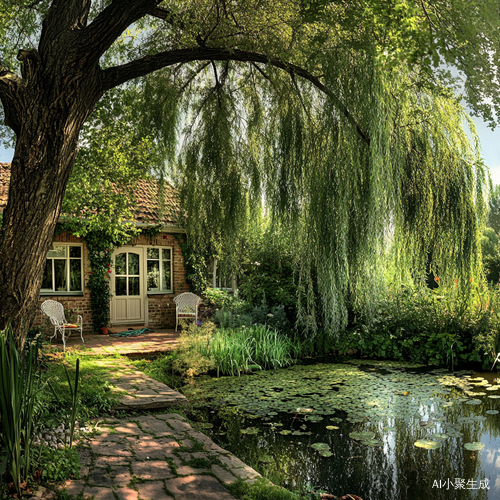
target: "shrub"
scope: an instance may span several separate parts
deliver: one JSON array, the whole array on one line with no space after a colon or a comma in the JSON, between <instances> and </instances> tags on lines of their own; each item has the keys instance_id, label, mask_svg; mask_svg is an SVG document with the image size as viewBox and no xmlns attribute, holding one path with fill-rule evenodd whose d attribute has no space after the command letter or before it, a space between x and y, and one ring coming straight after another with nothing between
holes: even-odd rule
<instances>
[{"instance_id":1,"label":"shrub","mask_svg":"<svg viewBox=\"0 0 500 500\"><path fill-rule=\"evenodd\" d=\"M498 290L490 286L469 284L460 289L457 284L452 282L450 286L441 285L433 291L423 287L417 290L402 289L377 305L377 314L370 320L361 318L354 327L344 335L336 347L341 351L357 349L364 355L433 364L445 365L453 368L459 364L481 361L485 368L493 363L499 336L499 303Z\"/></svg>"}]
</instances>

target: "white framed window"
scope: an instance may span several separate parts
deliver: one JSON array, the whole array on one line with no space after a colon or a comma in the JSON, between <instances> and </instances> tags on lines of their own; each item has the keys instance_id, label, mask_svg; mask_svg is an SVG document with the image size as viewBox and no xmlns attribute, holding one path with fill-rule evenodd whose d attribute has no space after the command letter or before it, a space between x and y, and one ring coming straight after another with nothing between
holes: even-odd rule
<instances>
[{"instance_id":1,"label":"white framed window","mask_svg":"<svg viewBox=\"0 0 500 500\"><path fill-rule=\"evenodd\" d=\"M83 290L83 244L56 244L47 254L46 264L40 294L81 294Z\"/></svg>"},{"instance_id":2,"label":"white framed window","mask_svg":"<svg viewBox=\"0 0 500 500\"><path fill-rule=\"evenodd\" d=\"M172 293L173 289L172 248L158 247L148 247L146 251L147 255L146 263L147 269L147 293Z\"/></svg>"}]
</instances>

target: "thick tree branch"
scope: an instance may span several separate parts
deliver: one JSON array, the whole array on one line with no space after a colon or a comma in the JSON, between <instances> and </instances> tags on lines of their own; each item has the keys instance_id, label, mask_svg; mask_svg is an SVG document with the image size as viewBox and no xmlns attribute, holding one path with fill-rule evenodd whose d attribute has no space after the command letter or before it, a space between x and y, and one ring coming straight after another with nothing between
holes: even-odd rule
<instances>
[{"instance_id":1,"label":"thick tree branch","mask_svg":"<svg viewBox=\"0 0 500 500\"><path fill-rule=\"evenodd\" d=\"M330 89L325 86L318 78L299 66L276 59L271 59L266 55L247 51L200 47L202 48L183 49L167 51L150 56L146 56L121 66L112 67L103 71L103 92L130 80L150 73L162 68L182 63L205 60L233 61L269 64L308 81L334 101L335 105L356 130L360 138L369 146L371 140L362 130L347 108Z\"/></svg>"},{"instance_id":2,"label":"thick tree branch","mask_svg":"<svg viewBox=\"0 0 500 500\"><path fill-rule=\"evenodd\" d=\"M162 7L156 7L147 13L148 14L159 19L166 20L169 24L177 26L182 29L184 28L184 24L179 16L174 14L166 8Z\"/></svg>"},{"instance_id":3,"label":"thick tree branch","mask_svg":"<svg viewBox=\"0 0 500 500\"><path fill-rule=\"evenodd\" d=\"M42 33L40 38L39 49L41 54L50 50L53 43L57 42L62 33L69 31L75 31L83 29L86 25L91 5L91 0L53 0L48 12L42 24Z\"/></svg>"},{"instance_id":4,"label":"thick tree branch","mask_svg":"<svg viewBox=\"0 0 500 500\"><path fill-rule=\"evenodd\" d=\"M0 66L0 100L2 103L4 109L5 119L5 124L13 130L17 136L19 135L22 123L21 120L24 95L26 85L25 81L13 72L4 67Z\"/></svg>"},{"instance_id":5,"label":"thick tree branch","mask_svg":"<svg viewBox=\"0 0 500 500\"><path fill-rule=\"evenodd\" d=\"M96 62L125 30L132 24L150 12L154 11L161 0L115 0L99 14L89 26L84 30L84 46L88 47L87 56L90 62Z\"/></svg>"}]
</instances>

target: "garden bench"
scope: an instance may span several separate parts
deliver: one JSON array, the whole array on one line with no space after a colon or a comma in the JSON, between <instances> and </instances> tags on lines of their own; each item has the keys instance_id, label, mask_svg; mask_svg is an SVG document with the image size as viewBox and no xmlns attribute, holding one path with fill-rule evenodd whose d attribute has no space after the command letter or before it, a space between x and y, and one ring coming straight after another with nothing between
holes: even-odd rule
<instances>
[{"instance_id":1,"label":"garden bench","mask_svg":"<svg viewBox=\"0 0 500 500\"><path fill-rule=\"evenodd\" d=\"M64 313L64 308L62 304L53 300L47 300L42 303L41 308L42 312L49 317L50 320L55 329L54 334L50 339L56 337L58 331L61 334L63 343L63 349L65 352L65 344L66 340L65 335L67 331L79 330L81 335L82 341L84 343L82 328L83 321L81 315L77 315L78 323L76 324L71 324L66 321Z\"/></svg>"},{"instance_id":2,"label":"garden bench","mask_svg":"<svg viewBox=\"0 0 500 500\"><path fill-rule=\"evenodd\" d=\"M196 321L198 314L198 306L202 301L200 297L194 294L189 292L185 292L177 296L173 299L176 304L176 326L175 331L177 331L179 318L183 319L186 318L192 318Z\"/></svg>"}]
</instances>

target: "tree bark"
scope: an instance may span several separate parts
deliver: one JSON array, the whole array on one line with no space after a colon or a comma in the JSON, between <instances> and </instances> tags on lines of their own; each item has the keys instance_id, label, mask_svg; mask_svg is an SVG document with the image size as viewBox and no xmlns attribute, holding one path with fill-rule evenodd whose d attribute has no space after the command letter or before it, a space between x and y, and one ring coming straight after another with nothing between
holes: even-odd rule
<instances>
[{"instance_id":1,"label":"tree bark","mask_svg":"<svg viewBox=\"0 0 500 500\"><path fill-rule=\"evenodd\" d=\"M0 234L0 331L11 320L18 348L22 348L28 328L32 323L36 312L46 259L60 211L64 194L76 155L79 132L92 109L101 96L101 71L97 66L92 70L75 69L75 62L62 59L47 79L46 66L39 65L27 76L28 80L17 101L18 119L21 125L17 138L14 157L12 163L8 203L3 215L3 222Z\"/></svg>"}]
</instances>

